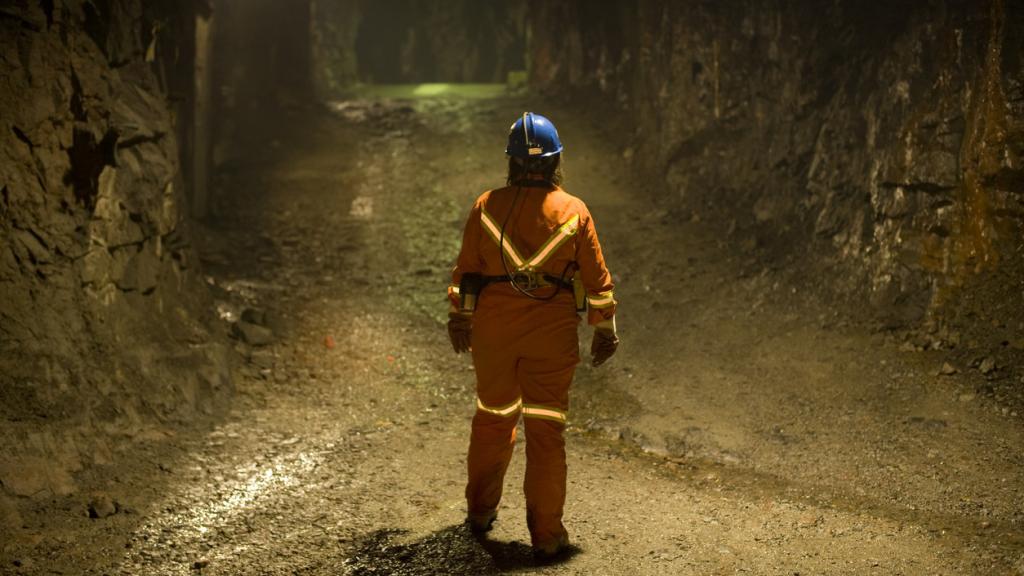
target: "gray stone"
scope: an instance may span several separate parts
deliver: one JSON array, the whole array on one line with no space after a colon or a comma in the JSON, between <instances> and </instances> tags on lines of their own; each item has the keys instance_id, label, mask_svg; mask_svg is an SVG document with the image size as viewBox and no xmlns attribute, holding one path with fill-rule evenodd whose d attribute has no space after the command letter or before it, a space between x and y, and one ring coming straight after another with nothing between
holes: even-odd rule
<instances>
[{"instance_id":1,"label":"gray stone","mask_svg":"<svg viewBox=\"0 0 1024 576\"><path fill-rule=\"evenodd\" d=\"M113 515L117 513L118 507L115 501L109 495L102 493L94 495L90 500L88 506L88 514L90 518L99 519L105 518Z\"/></svg>"},{"instance_id":2,"label":"gray stone","mask_svg":"<svg viewBox=\"0 0 1024 576\"><path fill-rule=\"evenodd\" d=\"M938 372L942 375L952 375L957 374L958 370L948 362L944 362L942 366Z\"/></svg>"},{"instance_id":3,"label":"gray stone","mask_svg":"<svg viewBox=\"0 0 1024 576\"><path fill-rule=\"evenodd\" d=\"M267 327L267 319L266 312L262 310L250 308L246 308L241 314L240 317L242 321L264 327Z\"/></svg>"},{"instance_id":4,"label":"gray stone","mask_svg":"<svg viewBox=\"0 0 1024 576\"><path fill-rule=\"evenodd\" d=\"M978 370L984 375L988 375L995 371L997 367L995 359L990 356L986 356L981 362L978 367Z\"/></svg>"},{"instance_id":5,"label":"gray stone","mask_svg":"<svg viewBox=\"0 0 1024 576\"><path fill-rule=\"evenodd\" d=\"M268 350L263 351L254 351L249 358L249 362L258 368L265 369L273 368L276 361L274 354Z\"/></svg>"},{"instance_id":6,"label":"gray stone","mask_svg":"<svg viewBox=\"0 0 1024 576\"><path fill-rule=\"evenodd\" d=\"M232 326L232 332L235 336L251 346L263 346L271 344L274 340L273 332L268 328L240 320Z\"/></svg>"}]
</instances>

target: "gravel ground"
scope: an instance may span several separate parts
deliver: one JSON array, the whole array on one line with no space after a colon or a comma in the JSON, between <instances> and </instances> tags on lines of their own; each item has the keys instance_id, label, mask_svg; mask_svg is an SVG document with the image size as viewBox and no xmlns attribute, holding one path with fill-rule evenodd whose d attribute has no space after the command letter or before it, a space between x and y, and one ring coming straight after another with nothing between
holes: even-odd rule
<instances>
[{"instance_id":1,"label":"gravel ground","mask_svg":"<svg viewBox=\"0 0 1024 576\"><path fill-rule=\"evenodd\" d=\"M202 253L223 319L237 323L238 395L234 408L212 427L170 428L142 447L123 451L86 494L22 507L23 528L3 544L3 571L18 574L622 574L1024 574L1024 444L1021 407L1011 392L1020 367L1004 360L988 371L942 352L921 352L894 336L847 320L848 314L814 298L813 283L764 265L755 249L714 233L712 226L650 200L646 185L629 175L627 158L580 107L470 91L419 99L357 99L286 117L288 129L236 152L223 169L219 228L205 230ZM502 181L504 127L527 106L553 117L567 146L567 189L589 201L619 288L622 348L605 368L581 366L573 392L568 441L570 481L566 520L575 550L559 562L537 566L530 555L522 495L523 444L518 445L499 519L488 540L476 541L462 525L464 460L473 405L471 361L451 353L443 326L447 275L472 198Z\"/></svg>"}]
</instances>

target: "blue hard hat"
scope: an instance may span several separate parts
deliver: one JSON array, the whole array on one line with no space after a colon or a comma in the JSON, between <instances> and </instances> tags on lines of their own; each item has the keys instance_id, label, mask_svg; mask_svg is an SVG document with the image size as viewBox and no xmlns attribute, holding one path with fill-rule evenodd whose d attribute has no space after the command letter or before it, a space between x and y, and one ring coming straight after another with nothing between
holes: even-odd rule
<instances>
[{"instance_id":1,"label":"blue hard hat","mask_svg":"<svg viewBox=\"0 0 1024 576\"><path fill-rule=\"evenodd\" d=\"M563 148L554 125L549 119L541 115L530 112L525 113L511 126L506 151L507 155L519 158L535 158L548 157L560 153Z\"/></svg>"}]
</instances>

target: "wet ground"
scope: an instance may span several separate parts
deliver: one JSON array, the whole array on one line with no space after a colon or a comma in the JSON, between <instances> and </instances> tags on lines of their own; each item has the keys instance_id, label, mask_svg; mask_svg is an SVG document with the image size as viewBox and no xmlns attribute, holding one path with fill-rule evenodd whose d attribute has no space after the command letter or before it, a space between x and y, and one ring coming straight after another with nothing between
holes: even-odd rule
<instances>
[{"instance_id":1,"label":"wet ground","mask_svg":"<svg viewBox=\"0 0 1024 576\"><path fill-rule=\"evenodd\" d=\"M3 548L3 572L34 574L748 574L1024 574L1024 432L1015 367L924 351L849 320L845 312L813 299L813 283L762 265L755 248L713 232L713 226L650 199L657 186L629 174L628 152L580 107L503 95L494 88L400 90L333 104L328 111L293 111L278 134L236 145L226 156L219 226L204 233L202 255L224 322L248 321L238 340L237 404L214 428L170 429L145 448L125 453L91 489L110 498L116 513L89 519L85 496L46 502L22 513L26 527ZM572 393L567 518L575 553L554 564L537 566L530 556L521 495L523 444L517 448L498 522L487 541L477 542L464 527L463 475L474 377L468 357L452 354L444 331L446 281L469 205L479 192L502 184L505 127L527 107L554 118L566 147L567 189L589 202L618 287L622 344L616 357L599 370L582 364Z\"/></svg>"}]
</instances>

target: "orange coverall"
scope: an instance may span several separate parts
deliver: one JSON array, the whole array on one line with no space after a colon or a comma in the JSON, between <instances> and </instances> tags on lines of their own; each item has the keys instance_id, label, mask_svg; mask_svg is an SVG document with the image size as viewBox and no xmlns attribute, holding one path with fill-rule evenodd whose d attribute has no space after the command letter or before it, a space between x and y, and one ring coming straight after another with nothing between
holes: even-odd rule
<instances>
[{"instance_id":1,"label":"orange coverall","mask_svg":"<svg viewBox=\"0 0 1024 576\"><path fill-rule=\"evenodd\" d=\"M508 281L490 284L481 292L472 321L472 356L477 378L477 410L472 422L466 493L470 518L485 518L495 512L501 499L504 475L512 455L519 413L524 417L527 462L524 489L527 505L527 521L534 547L568 540L562 521L566 489L566 469L563 433L569 403L568 392L579 359L574 291L564 288L550 301L537 301L518 293ZM615 306L611 276L605 264L592 218L584 202L559 188L540 184L522 187L504 235L505 260L510 272L527 267L559 278L570 262L578 269L589 303L588 323L594 324L614 318ZM448 293L454 307L458 308L458 287L463 273L478 273L491 276L505 275L499 245L500 229L513 204L517 187L512 186L485 192L476 201L466 222L462 245ZM532 293L542 297L552 294L557 288L547 285Z\"/></svg>"}]
</instances>

